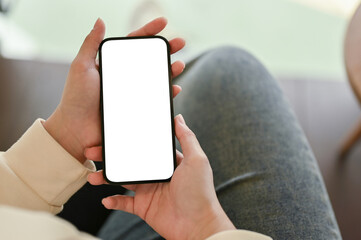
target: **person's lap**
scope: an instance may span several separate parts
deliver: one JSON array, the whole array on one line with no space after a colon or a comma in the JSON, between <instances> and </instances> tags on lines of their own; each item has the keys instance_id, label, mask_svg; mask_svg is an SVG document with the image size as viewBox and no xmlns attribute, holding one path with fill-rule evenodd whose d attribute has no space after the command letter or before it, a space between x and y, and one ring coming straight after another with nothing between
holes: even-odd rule
<instances>
[{"instance_id":1,"label":"person's lap","mask_svg":"<svg viewBox=\"0 0 361 240\"><path fill-rule=\"evenodd\" d=\"M237 228L250 230L262 233L277 239L340 239L340 233L315 159L302 130L276 82L262 65L248 53L240 49L229 47L223 47L204 54L191 63L187 70L174 82L182 86L183 90L174 101L175 112L183 115L189 126L195 133L210 161L214 174L214 182L220 202L225 211ZM104 239L155 239L160 238L144 221L137 217L120 211L115 211L108 219L100 231L98 236Z\"/></svg>"}]
</instances>

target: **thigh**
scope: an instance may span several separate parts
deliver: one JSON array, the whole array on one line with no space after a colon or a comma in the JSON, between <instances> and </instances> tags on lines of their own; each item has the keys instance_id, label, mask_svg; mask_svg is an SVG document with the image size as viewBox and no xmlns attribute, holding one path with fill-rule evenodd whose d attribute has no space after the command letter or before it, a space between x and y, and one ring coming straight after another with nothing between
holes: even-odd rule
<instances>
[{"instance_id":1,"label":"thigh","mask_svg":"<svg viewBox=\"0 0 361 240\"><path fill-rule=\"evenodd\" d=\"M175 82L183 87L183 91L174 99L175 112L183 114L187 123L197 136L211 163L218 197L227 214L238 228L246 229L264 233L276 239L340 239L340 234L320 172L316 161L302 130L275 80L255 58L243 50L231 47L224 47L207 52L194 61L185 73Z\"/></svg>"}]
</instances>

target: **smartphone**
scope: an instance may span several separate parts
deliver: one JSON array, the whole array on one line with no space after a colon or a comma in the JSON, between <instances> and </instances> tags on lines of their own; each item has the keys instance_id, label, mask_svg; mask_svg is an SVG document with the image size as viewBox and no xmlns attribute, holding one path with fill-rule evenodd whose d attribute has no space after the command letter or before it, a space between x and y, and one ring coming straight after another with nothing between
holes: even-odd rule
<instances>
[{"instance_id":1,"label":"smartphone","mask_svg":"<svg viewBox=\"0 0 361 240\"><path fill-rule=\"evenodd\" d=\"M171 80L170 48L167 40L160 36L108 38L102 41L99 48L99 69L101 78L101 92L102 138L104 168L103 173L107 182L115 184L127 184L169 181L174 173L176 162L173 99Z\"/></svg>"}]
</instances>

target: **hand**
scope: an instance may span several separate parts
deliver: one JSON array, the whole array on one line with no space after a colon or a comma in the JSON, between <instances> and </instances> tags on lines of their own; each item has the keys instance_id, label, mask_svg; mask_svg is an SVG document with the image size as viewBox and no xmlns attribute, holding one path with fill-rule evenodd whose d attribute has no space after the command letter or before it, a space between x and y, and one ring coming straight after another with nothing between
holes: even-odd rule
<instances>
[{"instance_id":1,"label":"hand","mask_svg":"<svg viewBox=\"0 0 361 240\"><path fill-rule=\"evenodd\" d=\"M88 147L100 145L101 141L101 127L99 106L100 102L100 77L96 60L99 45L104 38L105 30L105 26L102 20L98 18L92 30L83 42L78 54L72 63L70 69L61 101L57 108L54 112L43 124L45 128L55 140L57 140L68 152L82 163L86 160L84 156L84 149ZM165 28L167 22L165 18L157 18L139 29L129 34L128 36L144 36L155 35ZM184 47L185 41L179 37L169 41L172 54L178 51ZM178 61L172 64L172 76L174 77L180 74L183 70L185 66L183 62ZM173 93L174 97L181 91L181 87L173 84Z\"/></svg>"},{"instance_id":2,"label":"hand","mask_svg":"<svg viewBox=\"0 0 361 240\"><path fill-rule=\"evenodd\" d=\"M221 231L235 228L223 210L217 198L213 184L213 180L212 171L208 160L197 140L195 135L187 126L182 116L178 115L175 119L175 128L176 136L180 143L184 154L177 151L177 167L170 182L161 183L130 185L124 185L123 187L135 192L135 197L129 196L117 195L105 198L102 202L105 207L109 209L115 209L125 211L137 215L143 219L156 231L166 239L204 239L216 233ZM86 149L85 154L87 158L96 161L102 161L102 151L101 147L95 147ZM102 170L88 175L88 181L94 185L98 185L106 183L103 177Z\"/></svg>"}]
</instances>

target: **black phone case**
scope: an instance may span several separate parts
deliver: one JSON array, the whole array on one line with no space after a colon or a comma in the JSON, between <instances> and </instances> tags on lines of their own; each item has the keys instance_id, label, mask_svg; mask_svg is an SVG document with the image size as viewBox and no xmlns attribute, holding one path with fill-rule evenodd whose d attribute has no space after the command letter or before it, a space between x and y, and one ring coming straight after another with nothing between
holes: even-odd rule
<instances>
[{"instance_id":1,"label":"black phone case","mask_svg":"<svg viewBox=\"0 0 361 240\"><path fill-rule=\"evenodd\" d=\"M167 49L168 74L168 79L170 102L172 135L173 159L173 165L174 167L173 172L173 176L176 167L176 157L175 134L174 118L173 101L173 92L171 80L171 73L170 50L170 46L168 41L164 37L155 35L157 36L126 37L115 37L107 38L102 41L99 46L99 63L100 85L100 110L101 116L102 146L103 168L103 174L104 178L109 184L116 185L140 184L145 183L168 182L171 180L172 176L167 179L153 180L129 181L125 182L114 182L108 179L106 175L106 168L105 149L104 126L103 100L103 87L102 66L102 56L101 52L102 46L105 42L109 41L118 40L141 39L157 38L161 39L166 43Z\"/></svg>"}]
</instances>

